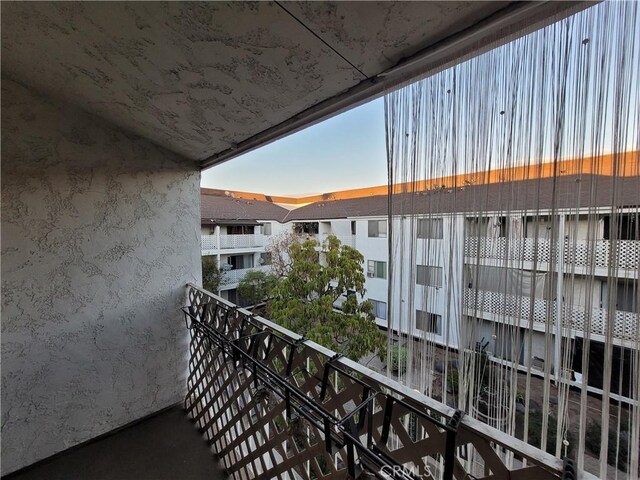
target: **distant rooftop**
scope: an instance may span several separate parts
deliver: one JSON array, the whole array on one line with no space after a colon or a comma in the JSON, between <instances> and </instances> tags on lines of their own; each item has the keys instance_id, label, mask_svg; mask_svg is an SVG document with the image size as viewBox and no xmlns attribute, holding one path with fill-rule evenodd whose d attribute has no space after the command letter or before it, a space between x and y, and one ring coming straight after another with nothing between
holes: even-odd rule
<instances>
[{"instance_id":1,"label":"distant rooftop","mask_svg":"<svg viewBox=\"0 0 640 480\"><path fill-rule=\"evenodd\" d=\"M251 224L261 220L282 222L290 211L266 199L265 195L255 194L254 198L236 196L235 192L227 192L220 190L201 188L201 216L203 225L214 225L219 223L230 224L236 223Z\"/></svg>"},{"instance_id":2,"label":"distant rooftop","mask_svg":"<svg viewBox=\"0 0 640 480\"><path fill-rule=\"evenodd\" d=\"M411 211L426 213L443 213L517 210L524 211L548 210L552 208L626 206L637 206L640 202L640 151L627 153L615 163L612 156L606 156L593 163L591 158L567 160L553 163L459 175L394 186L393 212L410 211L406 202L412 202ZM215 223L222 220L274 220L279 222L344 218L368 216L386 216L389 211L388 186L384 185L301 197L270 196L259 193L202 189L202 203L203 223ZM278 204L289 206L284 208Z\"/></svg>"}]
</instances>

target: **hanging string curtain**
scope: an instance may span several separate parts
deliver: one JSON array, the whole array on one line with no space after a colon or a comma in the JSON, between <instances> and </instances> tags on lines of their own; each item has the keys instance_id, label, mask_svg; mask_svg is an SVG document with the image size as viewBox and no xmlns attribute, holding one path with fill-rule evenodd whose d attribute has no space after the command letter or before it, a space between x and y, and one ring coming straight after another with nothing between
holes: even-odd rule
<instances>
[{"instance_id":1,"label":"hanging string curtain","mask_svg":"<svg viewBox=\"0 0 640 480\"><path fill-rule=\"evenodd\" d=\"M640 444L640 346L638 270L640 259L640 16L637 2L605 2L428 78L386 94L385 107L389 187L389 309L390 343L398 337L408 350L407 370L399 373L401 381L555 455L575 458L579 468L605 478L637 479ZM484 467L471 453L463 460L481 471ZM428 328L424 318L439 319L439 328Z\"/></svg>"}]
</instances>

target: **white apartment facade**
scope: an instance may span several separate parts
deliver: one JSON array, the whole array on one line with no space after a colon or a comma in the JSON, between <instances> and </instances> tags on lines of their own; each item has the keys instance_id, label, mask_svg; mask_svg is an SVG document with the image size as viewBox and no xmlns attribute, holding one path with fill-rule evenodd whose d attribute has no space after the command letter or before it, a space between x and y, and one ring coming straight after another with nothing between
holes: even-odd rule
<instances>
[{"instance_id":1,"label":"white apartment facade","mask_svg":"<svg viewBox=\"0 0 640 480\"><path fill-rule=\"evenodd\" d=\"M640 245L637 206L617 209L619 232L612 234L610 224L611 207L602 206L599 211L592 206L550 210L523 204L505 213L498 205L481 210L458 203L445 202L446 208L423 202L422 211L413 216L395 215L389 223L387 196L377 196L315 202L287 212L280 222L272 219L257 221L253 231L234 237L224 225L215 226L212 236L203 236L203 254L218 254L221 266L239 254L251 259L236 272L265 267L258 264L269 236L264 232L301 231L321 242L329 235L335 235L344 243L355 248L365 257L366 298L373 302L378 325L404 334L428 335L435 343L455 349L473 349L481 344L495 361L507 362L541 375L548 361L555 380L576 381L584 370L580 353L587 345L583 337L588 330L591 363L597 364L604 351L606 324L613 321L613 357L629 357L639 333L638 268ZM576 352L571 371L553 371L568 347ZM588 390L602 394L602 377L590 370ZM389 293L389 228L393 230L393 283ZM632 386L628 383L612 387L612 396L624 400ZM613 237L617 251L617 265L610 265L609 256ZM221 247L216 250L204 250L205 241L212 237ZM228 282L222 288L231 300L237 283ZM615 318L608 319L610 295L615 295ZM548 328L554 341L549 346ZM234 240L246 242L241 248Z\"/></svg>"},{"instance_id":2,"label":"white apartment facade","mask_svg":"<svg viewBox=\"0 0 640 480\"><path fill-rule=\"evenodd\" d=\"M386 195L318 202L292 211L288 216L289 221L318 222L318 240L333 233L365 256L366 297L373 302L378 324L404 334L427 335L436 343L456 349L474 349L481 344L495 361L506 362L542 376L546 366L556 380L572 382L576 387L585 368L582 364L582 349L590 348L590 364L602 366L607 324L612 325L613 358L629 359L639 335L639 316L638 265L640 257L640 241L638 223L637 190L628 188L621 203L628 206L615 209L619 232L611 232L612 217L606 191L601 194L600 207L588 204L594 199L585 199L580 208L570 205L576 198L568 194L565 208L547 209L539 201L517 200L506 214L503 203L490 201L479 210L477 200L460 198L456 202L424 201L413 216L396 214L388 224ZM603 389L601 372L590 370L588 390L601 395ZM624 400L630 393L632 381L611 386L612 397ZM393 280L389 303L389 228L393 230ZM568 348L573 349L571 368L555 369ZM612 247L616 252L616 265L609 261ZM569 190L575 183L575 178L566 178ZM622 361L623 369L629 369L632 361ZM628 379L633 373L625 371L622 376ZM615 311L614 318L609 318L608 311ZM614 368L614 380L620 378Z\"/></svg>"}]
</instances>

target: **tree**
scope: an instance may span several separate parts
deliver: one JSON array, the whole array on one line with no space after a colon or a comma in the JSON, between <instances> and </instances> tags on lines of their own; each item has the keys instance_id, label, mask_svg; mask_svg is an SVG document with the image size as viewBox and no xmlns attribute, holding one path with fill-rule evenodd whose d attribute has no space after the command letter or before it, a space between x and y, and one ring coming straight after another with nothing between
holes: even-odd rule
<instances>
[{"instance_id":1,"label":"tree","mask_svg":"<svg viewBox=\"0 0 640 480\"><path fill-rule=\"evenodd\" d=\"M237 287L238 295L250 305L252 305L252 312L256 304L267 299L269 296L275 285L277 280L275 276L266 272L257 270L248 271Z\"/></svg>"},{"instance_id":2,"label":"tree","mask_svg":"<svg viewBox=\"0 0 640 480\"><path fill-rule=\"evenodd\" d=\"M212 255L202 256L202 282L204 289L205 289L213 293L217 293L222 279L222 273L218 267L216 257Z\"/></svg>"},{"instance_id":3,"label":"tree","mask_svg":"<svg viewBox=\"0 0 640 480\"><path fill-rule=\"evenodd\" d=\"M293 244L300 243L304 240L303 236L297 233L289 232L284 232L280 234L273 236L270 243L265 250L270 255L272 270L279 277L283 277L287 275L291 269L292 261L290 253Z\"/></svg>"},{"instance_id":4,"label":"tree","mask_svg":"<svg viewBox=\"0 0 640 480\"><path fill-rule=\"evenodd\" d=\"M382 356L386 347L386 338L374 321L373 306L369 301L359 302L356 294L365 295L365 277L363 267L364 257L356 249L341 244L335 236L329 236L322 246L315 240L291 243L289 251L290 268L287 276L280 279L274 289L270 306L270 316L278 323L322 345L357 361L368 353L377 351ZM346 296L340 310L335 308L334 303L342 296Z\"/></svg>"}]
</instances>

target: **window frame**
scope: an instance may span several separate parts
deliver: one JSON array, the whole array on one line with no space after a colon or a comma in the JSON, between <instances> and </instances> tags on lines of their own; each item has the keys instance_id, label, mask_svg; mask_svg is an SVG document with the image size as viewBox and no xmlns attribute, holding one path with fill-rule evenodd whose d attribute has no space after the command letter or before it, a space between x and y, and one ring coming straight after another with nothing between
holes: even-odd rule
<instances>
[{"instance_id":1,"label":"window frame","mask_svg":"<svg viewBox=\"0 0 640 480\"><path fill-rule=\"evenodd\" d=\"M444 271L443 267L439 266L429 265L417 265L416 272L416 277L415 281L417 285L436 288L442 288L444 284ZM421 271L424 271L425 283L421 283ZM435 278L438 278L436 284L428 283ZM435 277L433 271L437 272L437 276ZM428 269L426 270L420 270L422 269Z\"/></svg>"},{"instance_id":2,"label":"window frame","mask_svg":"<svg viewBox=\"0 0 640 480\"><path fill-rule=\"evenodd\" d=\"M372 278L387 279L387 262L383 261L371 260L367 260L367 271L366 273L368 278ZM378 275L380 267L382 270L382 276Z\"/></svg>"},{"instance_id":3,"label":"window frame","mask_svg":"<svg viewBox=\"0 0 640 480\"><path fill-rule=\"evenodd\" d=\"M368 220L368 238L386 238L388 233L387 220ZM382 230L384 230L381 234L381 226L383 226Z\"/></svg>"},{"instance_id":4,"label":"window frame","mask_svg":"<svg viewBox=\"0 0 640 480\"><path fill-rule=\"evenodd\" d=\"M373 305L373 311L375 318L377 318L383 320L387 320L387 302L385 302L369 298L368 301L370 301ZM378 315L379 311L378 310L381 306L384 313L384 316L380 316Z\"/></svg>"},{"instance_id":5,"label":"window frame","mask_svg":"<svg viewBox=\"0 0 640 480\"><path fill-rule=\"evenodd\" d=\"M419 218L417 221L417 227L416 232L417 238L422 239L431 239L438 240L443 239L444 223L443 218L439 217L440 218Z\"/></svg>"},{"instance_id":6,"label":"window frame","mask_svg":"<svg viewBox=\"0 0 640 480\"><path fill-rule=\"evenodd\" d=\"M423 332L430 333L435 335L442 336L442 316L425 310L416 309L415 314L415 328ZM427 329L423 328L424 326L430 327L435 325L435 328L431 329ZM422 322L422 327L418 325Z\"/></svg>"}]
</instances>

